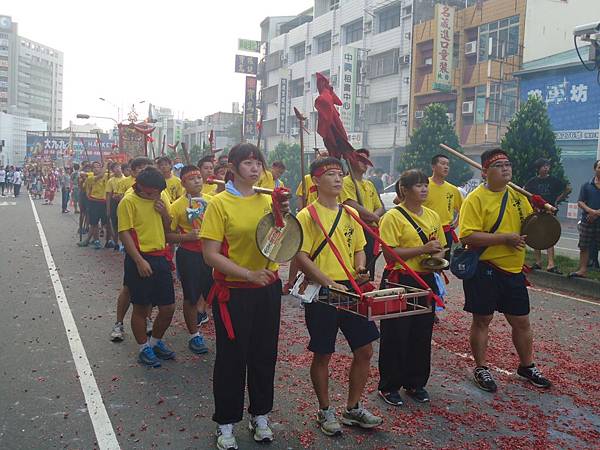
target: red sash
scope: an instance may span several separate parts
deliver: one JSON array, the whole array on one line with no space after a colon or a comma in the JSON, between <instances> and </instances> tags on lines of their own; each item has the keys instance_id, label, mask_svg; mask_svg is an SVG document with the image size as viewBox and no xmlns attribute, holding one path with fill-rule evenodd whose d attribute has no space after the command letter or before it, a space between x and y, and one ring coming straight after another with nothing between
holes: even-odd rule
<instances>
[{"instance_id":1,"label":"red sash","mask_svg":"<svg viewBox=\"0 0 600 450\"><path fill-rule=\"evenodd\" d=\"M453 226L451 225L444 225L443 228L444 233L451 232L453 242L456 243L460 242L459 241L459 239L455 232L455 230ZM447 244L450 245L449 241Z\"/></svg>"}]
</instances>

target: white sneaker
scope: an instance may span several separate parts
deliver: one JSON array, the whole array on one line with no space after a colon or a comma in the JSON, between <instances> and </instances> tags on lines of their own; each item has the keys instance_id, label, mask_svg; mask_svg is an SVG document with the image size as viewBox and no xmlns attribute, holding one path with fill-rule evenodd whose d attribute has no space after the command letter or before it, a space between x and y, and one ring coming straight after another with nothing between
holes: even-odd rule
<instances>
[{"instance_id":1,"label":"white sneaker","mask_svg":"<svg viewBox=\"0 0 600 450\"><path fill-rule=\"evenodd\" d=\"M119 342L123 341L124 333L124 327L122 323L115 323L115 324L110 335L111 339L111 341L115 342Z\"/></svg>"},{"instance_id":2,"label":"white sneaker","mask_svg":"<svg viewBox=\"0 0 600 450\"><path fill-rule=\"evenodd\" d=\"M362 428L369 429L374 428L382 424L383 419L373 414L359 404L358 408L349 410L345 409L342 415L341 421L344 425L351 426L357 425Z\"/></svg>"},{"instance_id":3,"label":"white sneaker","mask_svg":"<svg viewBox=\"0 0 600 450\"><path fill-rule=\"evenodd\" d=\"M153 328L153 320L147 317L146 320L146 334L149 336L151 336Z\"/></svg>"},{"instance_id":4,"label":"white sneaker","mask_svg":"<svg viewBox=\"0 0 600 450\"><path fill-rule=\"evenodd\" d=\"M323 433L329 436L338 436L342 434L341 426L339 422L336 417L336 413L335 409L330 406L325 410L319 409L316 416L319 427Z\"/></svg>"},{"instance_id":5,"label":"white sneaker","mask_svg":"<svg viewBox=\"0 0 600 450\"><path fill-rule=\"evenodd\" d=\"M217 444L217 448L220 450L237 450L238 446L234 435L233 434L233 424L227 424L225 425L219 425L216 430Z\"/></svg>"},{"instance_id":6,"label":"white sneaker","mask_svg":"<svg viewBox=\"0 0 600 450\"><path fill-rule=\"evenodd\" d=\"M249 423L249 431L253 433L253 437L256 442L263 442L265 443L272 442L274 438L273 433L269 425L268 416L264 415L257 416L252 416L252 417Z\"/></svg>"}]
</instances>

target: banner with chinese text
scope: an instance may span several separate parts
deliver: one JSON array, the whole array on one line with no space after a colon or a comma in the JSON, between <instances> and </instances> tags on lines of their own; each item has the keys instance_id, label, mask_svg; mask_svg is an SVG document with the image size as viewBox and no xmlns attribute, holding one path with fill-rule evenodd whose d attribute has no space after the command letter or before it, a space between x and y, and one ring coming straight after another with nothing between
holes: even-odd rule
<instances>
[{"instance_id":1,"label":"banner with chinese text","mask_svg":"<svg viewBox=\"0 0 600 450\"><path fill-rule=\"evenodd\" d=\"M453 78L452 74L453 68L454 24L455 8L447 5L439 4L435 4L435 23L433 57L433 78L432 89L449 93L452 89Z\"/></svg>"},{"instance_id":2,"label":"banner with chinese text","mask_svg":"<svg viewBox=\"0 0 600 450\"><path fill-rule=\"evenodd\" d=\"M342 102L340 109L340 116L345 128L347 132L353 131L355 122L356 98L356 88L358 73L357 49L353 47L342 47L340 73L341 80L340 85L340 98Z\"/></svg>"},{"instance_id":3,"label":"banner with chinese text","mask_svg":"<svg viewBox=\"0 0 600 450\"><path fill-rule=\"evenodd\" d=\"M257 110L257 81L256 77L246 76L245 93L244 120L244 134L245 138L256 138Z\"/></svg>"}]
</instances>

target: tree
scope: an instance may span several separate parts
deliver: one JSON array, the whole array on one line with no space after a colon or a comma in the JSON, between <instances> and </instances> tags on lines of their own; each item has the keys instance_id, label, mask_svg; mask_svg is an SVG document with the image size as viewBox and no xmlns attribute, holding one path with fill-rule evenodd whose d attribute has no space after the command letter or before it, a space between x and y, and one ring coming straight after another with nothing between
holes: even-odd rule
<instances>
[{"instance_id":1,"label":"tree","mask_svg":"<svg viewBox=\"0 0 600 450\"><path fill-rule=\"evenodd\" d=\"M510 121L508 129L501 143L501 148L507 152L512 163L512 182L522 186L531 178L537 174L534 164L539 158L548 158L551 162L551 174L568 184L561 160L561 150L556 144L556 139L547 112L547 107L544 101L538 96L533 95L521 105L514 118Z\"/></svg>"},{"instance_id":2,"label":"tree","mask_svg":"<svg viewBox=\"0 0 600 450\"><path fill-rule=\"evenodd\" d=\"M446 153L438 145L442 143L462 152L457 135L447 115L447 107L442 104L434 103L425 108L421 125L415 130L405 151L400 154L398 168L400 172L410 169L421 169L427 174L431 174L431 160L435 155ZM473 177L473 172L467 164L461 160L448 155L451 163L448 181L456 185L461 185Z\"/></svg>"},{"instance_id":3,"label":"tree","mask_svg":"<svg viewBox=\"0 0 600 450\"><path fill-rule=\"evenodd\" d=\"M300 148L299 144L288 144L284 142L280 142L272 151L268 152L268 161L269 165L274 161L282 161L286 167L286 171L282 177L285 186L289 187L293 193L301 181L300 156Z\"/></svg>"}]
</instances>

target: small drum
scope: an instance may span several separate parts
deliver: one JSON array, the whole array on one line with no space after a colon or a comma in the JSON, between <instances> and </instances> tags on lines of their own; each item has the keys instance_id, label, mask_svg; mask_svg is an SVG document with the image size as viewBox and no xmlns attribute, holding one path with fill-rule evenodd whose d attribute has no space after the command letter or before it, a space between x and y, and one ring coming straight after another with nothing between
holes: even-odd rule
<instances>
[{"instance_id":1,"label":"small drum","mask_svg":"<svg viewBox=\"0 0 600 450\"><path fill-rule=\"evenodd\" d=\"M521 235L526 235L526 244L530 247L537 250L544 250L552 247L559 241L561 234L561 225L557 218L552 214L544 212L535 212L524 219L521 229Z\"/></svg>"},{"instance_id":2,"label":"small drum","mask_svg":"<svg viewBox=\"0 0 600 450\"><path fill-rule=\"evenodd\" d=\"M283 228L279 228L275 226L275 218L273 214L269 213L262 218L257 225L256 234L256 242L259 250L263 256L273 262L280 263L291 260L298 252L302 246L303 238L302 228L298 220L291 213L285 213L283 217L285 224Z\"/></svg>"},{"instance_id":3,"label":"small drum","mask_svg":"<svg viewBox=\"0 0 600 450\"><path fill-rule=\"evenodd\" d=\"M326 304L361 316L371 320L380 320L414 315L432 313L432 307L430 297L431 291L393 283L386 282L389 288L358 294L339 290L331 287L326 290L327 294L319 296L318 301ZM426 305L420 304L419 300L425 300Z\"/></svg>"}]
</instances>

